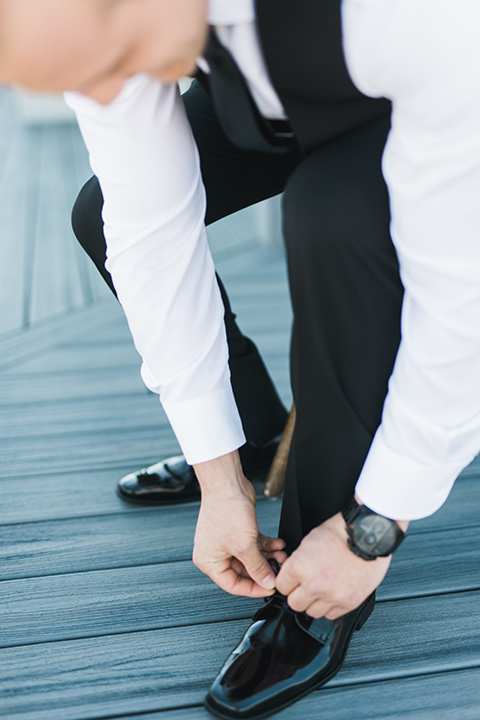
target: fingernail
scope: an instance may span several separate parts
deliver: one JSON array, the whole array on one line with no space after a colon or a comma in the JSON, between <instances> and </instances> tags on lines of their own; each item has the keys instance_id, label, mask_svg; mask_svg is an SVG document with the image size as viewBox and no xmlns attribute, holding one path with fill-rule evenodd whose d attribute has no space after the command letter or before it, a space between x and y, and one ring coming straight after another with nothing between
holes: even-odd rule
<instances>
[{"instance_id":1,"label":"fingernail","mask_svg":"<svg viewBox=\"0 0 480 720\"><path fill-rule=\"evenodd\" d=\"M264 589L270 590L275 588L275 577L273 574L269 574L260 584Z\"/></svg>"}]
</instances>

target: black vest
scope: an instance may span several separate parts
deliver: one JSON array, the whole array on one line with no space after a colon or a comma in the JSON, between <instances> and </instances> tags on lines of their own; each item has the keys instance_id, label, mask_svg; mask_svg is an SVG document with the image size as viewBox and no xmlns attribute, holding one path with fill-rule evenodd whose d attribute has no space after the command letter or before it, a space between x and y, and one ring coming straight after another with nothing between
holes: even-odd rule
<instances>
[{"instance_id":1,"label":"black vest","mask_svg":"<svg viewBox=\"0 0 480 720\"><path fill-rule=\"evenodd\" d=\"M271 80L285 109L297 143L305 153L322 143L390 112L390 103L384 99L372 99L365 96L354 86L348 74L343 54L340 10L341 0L255 0L257 24L261 47ZM265 130L265 124L254 108L251 112L257 115L256 127L261 126L263 135L267 135L267 149L280 150ZM220 122L223 116L220 107L223 96L217 97L212 90L212 100L218 104ZM253 145L243 131L242 147L258 148ZM209 80L200 72L198 77L208 90Z\"/></svg>"},{"instance_id":2,"label":"black vest","mask_svg":"<svg viewBox=\"0 0 480 720\"><path fill-rule=\"evenodd\" d=\"M340 10L341 0L256 0L257 22L262 49L271 79L284 107L301 148L307 151L327 140L390 112L390 103L384 99L373 99L365 96L354 86L347 71L343 54Z\"/></svg>"}]
</instances>

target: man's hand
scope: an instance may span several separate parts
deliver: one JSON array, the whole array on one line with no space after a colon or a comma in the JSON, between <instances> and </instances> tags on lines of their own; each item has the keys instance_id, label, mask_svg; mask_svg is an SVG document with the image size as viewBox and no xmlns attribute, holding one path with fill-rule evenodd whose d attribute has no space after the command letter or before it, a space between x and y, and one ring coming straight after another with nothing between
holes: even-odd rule
<instances>
[{"instance_id":1,"label":"man's hand","mask_svg":"<svg viewBox=\"0 0 480 720\"><path fill-rule=\"evenodd\" d=\"M237 452L212 461L196 465L195 469L202 491L202 500L196 530L193 557L194 564L224 590L232 594L257 598L272 594L275 587L275 577L267 559L273 557L281 564L286 558L286 553L282 551L285 544L281 539L268 537L259 533L255 511L256 497L253 485L244 477Z\"/></svg>"},{"instance_id":2,"label":"man's hand","mask_svg":"<svg viewBox=\"0 0 480 720\"><path fill-rule=\"evenodd\" d=\"M358 557L348 548L345 522L342 515L338 513L310 532L297 549L285 562L277 578L276 586L279 591L288 597L288 604L295 611L303 611L315 618L324 617L335 619L359 606L380 584L385 576L390 564L391 556L370 561L366 561Z\"/></svg>"}]
</instances>

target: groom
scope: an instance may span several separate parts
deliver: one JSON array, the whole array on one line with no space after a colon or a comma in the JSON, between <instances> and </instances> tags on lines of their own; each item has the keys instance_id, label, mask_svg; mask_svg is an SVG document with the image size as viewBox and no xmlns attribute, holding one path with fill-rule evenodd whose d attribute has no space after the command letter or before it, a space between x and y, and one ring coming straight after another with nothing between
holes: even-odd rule
<instances>
[{"instance_id":1,"label":"groom","mask_svg":"<svg viewBox=\"0 0 480 720\"><path fill-rule=\"evenodd\" d=\"M215 0L71 0L67 8L61 0L2 0L4 38L0 55L0 80L52 90L74 90L68 100L77 113L98 181L92 181L90 201L82 200L80 219L95 228L81 239L95 258L104 258L143 360L142 374L149 387L158 392L188 463L193 465L203 493L193 554L195 563L226 591L253 596L274 595L257 614L247 635L224 666L207 697L207 708L221 717L255 717L274 712L332 677L339 670L351 637L372 612L374 594L410 521L431 514L444 502L456 477L479 449L480 253L476 210L480 185L478 8L472 0L462 0L453 13L447 0L384 3L379 0L274 0L241 1ZM258 534L252 488L244 476L237 452L245 438L229 379L224 305L207 247L203 222L215 219L284 189L284 226L294 318L292 345L292 384L297 413L278 540ZM198 78L184 105L171 82L198 69ZM282 566L276 578L266 560L273 556Z\"/></svg>"}]
</instances>

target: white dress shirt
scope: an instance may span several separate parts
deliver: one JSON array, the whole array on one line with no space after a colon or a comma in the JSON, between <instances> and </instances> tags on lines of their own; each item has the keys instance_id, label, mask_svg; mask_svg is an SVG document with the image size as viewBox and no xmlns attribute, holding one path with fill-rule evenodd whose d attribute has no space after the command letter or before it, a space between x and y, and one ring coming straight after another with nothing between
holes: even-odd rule
<instances>
[{"instance_id":1,"label":"white dress shirt","mask_svg":"<svg viewBox=\"0 0 480 720\"><path fill-rule=\"evenodd\" d=\"M384 169L392 210L392 236L399 258L405 295L402 317L402 338L380 425L357 484L357 494L372 510L397 519L415 519L433 513L445 500L457 475L480 450L480 49L478 38L480 10L477 0L358 0L342 1L343 40L347 67L356 86L368 96L391 98L393 105L392 129L384 152ZM205 203L195 145L176 89L140 75L127 81L120 95L107 107L77 94L69 94L68 101L75 111L103 192L107 263L143 362L142 375L147 385L158 393L188 461L196 464L240 447L244 438L229 381L222 308L203 226ZM262 114L284 118L284 110L268 78L255 31L253 0L210 0L210 21L236 58Z\"/></svg>"}]
</instances>

